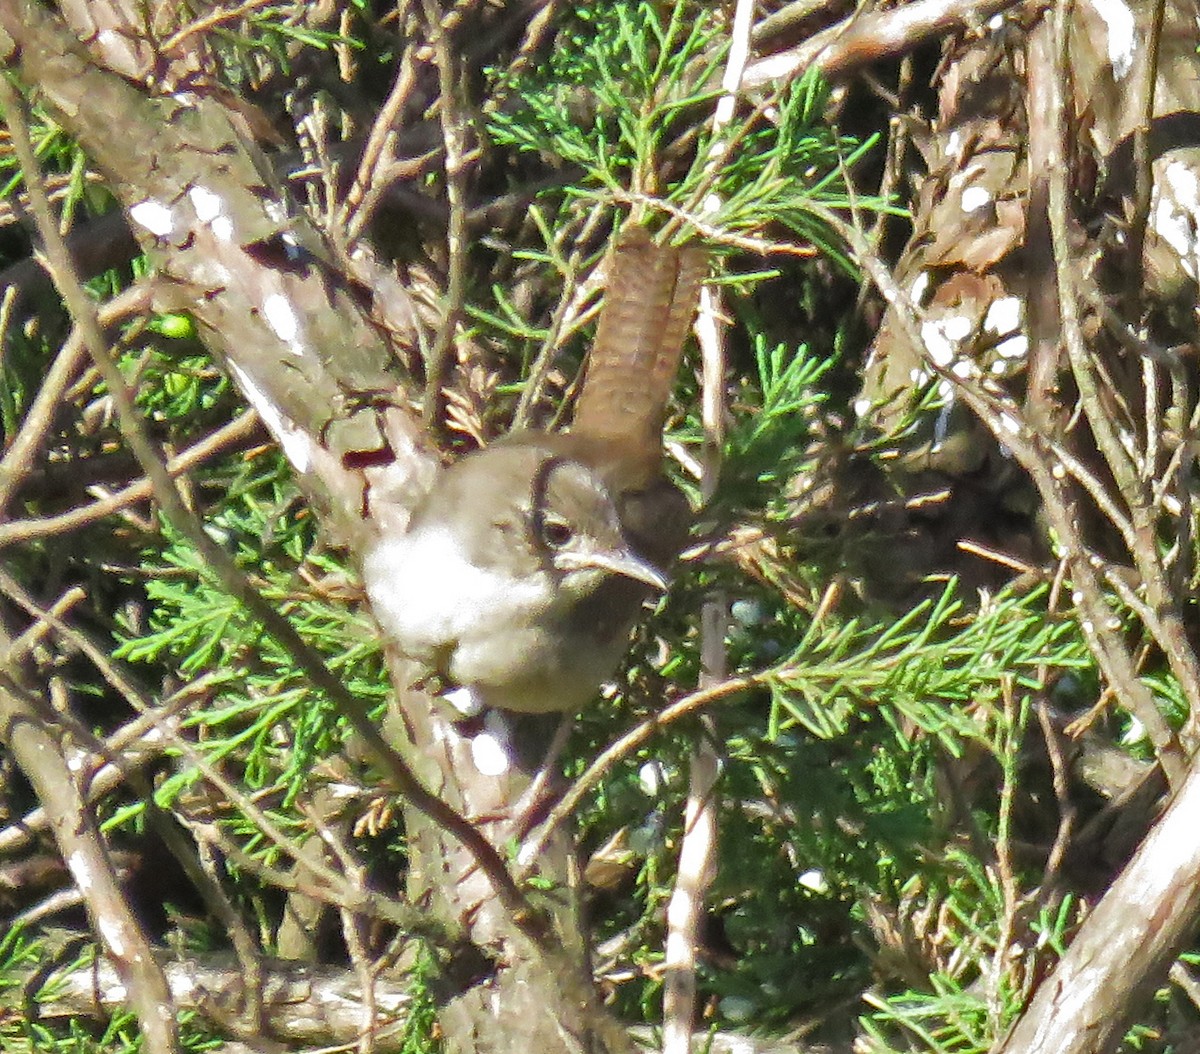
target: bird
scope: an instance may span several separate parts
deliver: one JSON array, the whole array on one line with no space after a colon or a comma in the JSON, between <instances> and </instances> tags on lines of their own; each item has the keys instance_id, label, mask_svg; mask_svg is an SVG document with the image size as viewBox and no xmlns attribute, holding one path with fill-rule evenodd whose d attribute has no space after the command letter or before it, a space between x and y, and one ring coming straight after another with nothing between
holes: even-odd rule
<instances>
[{"instance_id":1,"label":"bird","mask_svg":"<svg viewBox=\"0 0 1200 1054\"><path fill-rule=\"evenodd\" d=\"M415 509L407 531L382 536L370 546L363 563L363 580L376 619L390 643L456 691L456 704L467 713L490 707L527 714L579 710L613 671L627 648L630 632L646 599L669 588L667 571L686 537L690 511L685 498L663 474L661 433L667 404L709 259L700 247L660 246L638 225L621 235L609 269L605 304L569 433L516 432L445 467Z\"/></svg>"}]
</instances>

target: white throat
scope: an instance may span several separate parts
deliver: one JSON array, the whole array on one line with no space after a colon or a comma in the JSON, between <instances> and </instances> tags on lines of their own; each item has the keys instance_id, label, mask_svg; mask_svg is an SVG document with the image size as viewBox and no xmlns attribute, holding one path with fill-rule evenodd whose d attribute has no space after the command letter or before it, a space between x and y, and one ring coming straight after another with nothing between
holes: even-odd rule
<instances>
[{"instance_id":1,"label":"white throat","mask_svg":"<svg viewBox=\"0 0 1200 1054\"><path fill-rule=\"evenodd\" d=\"M450 531L436 524L422 524L404 535L383 539L369 551L364 564L364 580L374 613L385 632L411 657L421 659L464 638L486 634L524 621L551 606L555 588L548 573L514 575L499 568L482 568L471 562L458 538Z\"/></svg>"}]
</instances>

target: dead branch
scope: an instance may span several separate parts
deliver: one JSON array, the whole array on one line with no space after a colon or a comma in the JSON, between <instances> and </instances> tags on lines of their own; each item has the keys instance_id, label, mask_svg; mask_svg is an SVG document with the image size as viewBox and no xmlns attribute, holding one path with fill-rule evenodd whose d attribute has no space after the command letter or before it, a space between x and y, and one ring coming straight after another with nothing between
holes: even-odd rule
<instances>
[{"instance_id":1,"label":"dead branch","mask_svg":"<svg viewBox=\"0 0 1200 1054\"><path fill-rule=\"evenodd\" d=\"M58 848L83 898L93 925L112 959L125 999L137 1015L147 1049L155 1054L173 1054L178 1050L175 1013L166 979L153 955L151 946L122 892L117 875L94 816L78 790L69 760L73 749L49 705L6 676L0 684L0 737L32 785L49 818ZM10 643L0 629L0 642L6 651Z\"/></svg>"},{"instance_id":2,"label":"dead branch","mask_svg":"<svg viewBox=\"0 0 1200 1054\"><path fill-rule=\"evenodd\" d=\"M924 40L970 29L980 30L988 18L1017 4L1017 0L977 0L967 5L950 0L914 0L893 8L865 13L857 12L836 25L814 35L798 46L758 60L748 66L743 83L746 88L760 88L770 83L781 84L814 66L828 78L841 77L865 65L912 50Z\"/></svg>"}]
</instances>

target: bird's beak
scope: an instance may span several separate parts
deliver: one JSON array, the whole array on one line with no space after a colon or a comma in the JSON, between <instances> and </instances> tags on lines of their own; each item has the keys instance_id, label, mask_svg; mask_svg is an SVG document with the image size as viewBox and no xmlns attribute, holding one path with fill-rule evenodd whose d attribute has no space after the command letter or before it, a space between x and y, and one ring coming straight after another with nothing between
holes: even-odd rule
<instances>
[{"instance_id":1,"label":"bird's beak","mask_svg":"<svg viewBox=\"0 0 1200 1054\"><path fill-rule=\"evenodd\" d=\"M555 562L566 569L579 569L594 568L625 576L643 582L664 593L669 588L669 580L658 568L626 549L588 551L557 554Z\"/></svg>"}]
</instances>

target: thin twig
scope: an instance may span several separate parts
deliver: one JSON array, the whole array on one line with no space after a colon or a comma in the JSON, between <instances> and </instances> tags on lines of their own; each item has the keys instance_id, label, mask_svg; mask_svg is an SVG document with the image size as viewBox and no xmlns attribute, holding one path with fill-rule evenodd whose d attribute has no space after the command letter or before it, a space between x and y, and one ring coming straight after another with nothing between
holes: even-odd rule
<instances>
[{"instance_id":1,"label":"thin twig","mask_svg":"<svg viewBox=\"0 0 1200 1054\"><path fill-rule=\"evenodd\" d=\"M671 724L715 704L737 697L749 690L767 684L780 671L773 669L762 673L735 677L711 687L700 689L667 706L632 729L602 751L558 802L521 852L522 858L536 861L544 850L552 834L574 811L615 766Z\"/></svg>"},{"instance_id":2,"label":"thin twig","mask_svg":"<svg viewBox=\"0 0 1200 1054\"><path fill-rule=\"evenodd\" d=\"M370 210L362 207L370 191L386 180L380 180L380 161L388 144L394 140L397 122L415 87L417 64L410 44L399 59L397 75L388 96L373 123L358 166L343 203L340 217L347 248L352 247L359 238L369 219ZM399 7L397 17L402 26L406 20L412 0L405 0Z\"/></svg>"},{"instance_id":3,"label":"thin twig","mask_svg":"<svg viewBox=\"0 0 1200 1054\"><path fill-rule=\"evenodd\" d=\"M162 756L167 739L159 725L171 722L177 712L194 698L195 686L191 684L168 699L154 713L139 715L106 737L104 741L105 756L118 755L123 763L120 767L107 762L98 754L80 762L80 782L84 790L85 802L89 807L122 784L126 770L144 765ZM6 827L0 829L0 855L12 855L27 849L39 834L49 829L49 819L42 807L36 806Z\"/></svg>"},{"instance_id":4,"label":"thin twig","mask_svg":"<svg viewBox=\"0 0 1200 1054\"><path fill-rule=\"evenodd\" d=\"M1129 454L1125 450L1095 383L1094 352L1082 329L1076 290L1078 279L1073 263L1069 222L1071 203L1068 168L1060 161L1067 156L1066 96L1067 38L1060 7L1056 7L1055 28L1056 77L1052 112L1060 163L1052 167L1048 175L1050 202L1049 216L1064 342L1081 403L1096 442L1128 508L1134 531L1129 550L1141 577L1149 608L1157 614L1159 629L1154 634L1189 705L1189 716L1179 736L1189 751L1200 742L1200 661L1191 645L1180 613L1180 597L1172 595L1158 547L1159 541L1148 490ZM1147 714L1137 713L1144 722Z\"/></svg>"},{"instance_id":5,"label":"thin twig","mask_svg":"<svg viewBox=\"0 0 1200 1054\"><path fill-rule=\"evenodd\" d=\"M78 279L43 192L19 98L7 81L0 77L0 97L26 177L31 203L56 285L80 329L90 354L109 388L125 440L153 485L154 495L172 526L188 539L225 590L244 605L319 688L333 700L359 734L377 765L416 809L467 847L515 922L539 947L546 947L537 914L512 878L500 854L466 819L426 789L415 774L387 743L363 701L352 695L281 613L255 590L230 555L207 534L195 513L186 506L146 432L118 367L109 354L91 302Z\"/></svg>"},{"instance_id":6,"label":"thin twig","mask_svg":"<svg viewBox=\"0 0 1200 1054\"><path fill-rule=\"evenodd\" d=\"M1143 252L1154 187L1150 136L1154 115L1161 42L1165 13L1165 0L1154 0L1150 9L1150 24L1144 37L1139 33L1138 53L1143 73L1136 86L1139 120L1133 132L1133 148L1135 179L1133 211L1128 224L1125 250L1129 264L1127 293L1131 304L1141 304L1144 296ZM1151 418L1147 427L1156 428L1159 422Z\"/></svg>"},{"instance_id":7,"label":"thin twig","mask_svg":"<svg viewBox=\"0 0 1200 1054\"><path fill-rule=\"evenodd\" d=\"M676 205L662 198L638 192L615 189L610 194L611 199L619 203L646 206L653 210L661 211L672 218L692 227L710 243L729 247L756 256L784 256L798 258L814 258L820 250L813 246L799 246L792 243L776 241L753 235L737 233L721 227L707 220L704 215L693 208ZM710 187L715 175L702 176L702 186ZM701 198L698 192L693 198Z\"/></svg>"},{"instance_id":8,"label":"thin twig","mask_svg":"<svg viewBox=\"0 0 1200 1054\"><path fill-rule=\"evenodd\" d=\"M689 1054L696 1011L697 954L705 909L705 897L717 871L717 810L716 785L720 772L715 722L711 714L701 715L701 740L690 758L689 789L677 876L667 910L667 934L664 953L663 1054ZM726 346L719 293L709 284L701 288L696 328L702 352L702 421L704 433L701 484L702 502L711 502L719 482L724 441L726 405ZM717 102L712 120L713 146L706 160L706 172L712 176L726 159L722 130L732 121L749 52L754 9L753 0L737 0L732 28L730 49L722 82L723 93ZM725 648L729 620L727 600L719 591L705 599L701 614L701 688L718 684L728 675ZM718 205L711 195L706 203L712 211Z\"/></svg>"},{"instance_id":9,"label":"thin twig","mask_svg":"<svg viewBox=\"0 0 1200 1054\"><path fill-rule=\"evenodd\" d=\"M1012 860L1012 827L1014 800L1017 787L1017 765L1025 727L1025 704L1017 702L1012 676L1005 676L1001 686L1004 720L1004 731L1001 762L1002 779L997 820L996 861L1003 901L999 930L992 959L989 989L989 1012L993 1034L998 1034L1004 1022L1004 1010L1007 1005L1006 964L1010 962L1019 900L1019 886Z\"/></svg>"},{"instance_id":10,"label":"thin twig","mask_svg":"<svg viewBox=\"0 0 1200 1054\"><path fill-rule=\"evenodd\" d=\"M745 71L744 88L758 88L770 83L778 85L798 76L811 67L819 68L827 77L843 76L853 70L887 57L912 51L928 38L982 25L994 14L1016 5L1017 0L976 0L967 4L957 0L916 0L910 3L864 13L861 7L837 25L815 34L800 45L756 61Z\"/></svg>"},{"instance_id":11,"label":"thin twig","mask_svg":"<svg viewBox=\"0 0 1200 1054\"><path fill-rule=\"evenodd\" d=\"M174 1012L166 979L151 955L150 944L125 901L94 820L78 792L63 753L62 733L30 694L14 685L0 692L0 706L3 710L3 735L47 811L53 815L58 846L86 900L92 921L127 983L131 1007L139 1020L147 1050L154 1054L174 1054L178 1049ZM51 207L39 177L22 101L8 79L0 76L0 104L23 172L37 224L50 250L51 270L73 268L68 252L51 212ZM87 320L76 318L90 351L104 347L96 318L84 292L76 280L74 297L84 308Z\"/></svg>"},{"instance_id":12,"label":"thin twig","mask_svg":"<svg viewBox=\"0 0 1200 1054\"><path fill-rule=\"evenodd\" d=\"M261 1034L264 1018L264 966L262 957L248 927L226 893L220 877L224 869L224 860L203 843L189 844L175 822L155 806L152 797L146 798L152 821L158 834L167 836L172 853L201 892L214 918L229 936L242 973L241 1004L249 1025L248 1032L253 1035Z\"/></svg>"},{"instance_id":13,"label":"thin twig","mask_svg":"<svg viewBox=\"0 0 1200 1054\"><path fill-rule=\"evenodd\" d=\"M51 621L64 615L86 597L86 592L81 587L73 587L68 590L45 612L37 612L34 623L4 649L0 651L0 670L11 668L23 663L28 655L52 630Z\"/></svg>"},{"instance_id":14,"label":"thin twig","mask_svg":"<svg viewBox=\"0 0 1200 1054\"><path fill-rule=\"evenodd\" d=\"M193 700L208 689L203 681L192 684L162 706L156 706L139 691L110 657L87 633L64 622L51 612L41 610L21 585L0 567L0 590L15 603L50 626L65 642L87 657L107 684L136 712L144 716L170 743L173 749L250 822L265 839L306 870L329 891L324 897L332 904L354 905L355 910L364 911L357 890L343 881L339 872L308 856L293 838L288 837L258 805L241 792L195 744L180 735L173 720L172 703ZM368 912L374 916L397 922L416 932L429 929L420 922L424 914L405 905L386 903L389 899L374 891L369 899L379 902ZM85 729L76 729L80 739L90 739L92 752L121 767L123 778L129 779L132 770L108 745L89 736ZM178 819L195 833L198 842L212 839L196 832L203 826L181 810ZM229 854L231 843L221 842L222 852ZM151 793L144 796L149 804L154 797Z\"/></svg>"},{"instance_id":15,"label":"thin twig","mask_svg":"<svg viewBox=\"0 0 1200 1054\"><path fill-rule=\"evenodd\" d=\"M0 524L0 549L16 544L64 533L97 521L154 496L153 484L145 477L90 504L48 517L23 519ZM254 435L261 426L254 410L248 410L167 462L166 473L175 478Z\"/></svg>"},{"instance_id":16,"label":"thin twig","mask_svg":"<svg viewBox=\"0 0 1200 1054\"><path fill-rule=\"evenodd\" d=\"M149 823L202 897L210 912L229 936L242 969L246 1013L257 1020L261 1015L261 963L251 934L214 874L197 862L193 850L174 821L157 802L154 789L141 771L142 763L113 748L113 740L103 741L64 711L64 728L78 745L69 760L82 788L81 795L87 805L98 798L106 781L113 786L126 781L144 803ZM165 740L173 735L163 731L172 707L196 699L195 685L153 712L154 730ZM57 611L38 612L39 621L47 623L75 648L80 640L66 627ZM2 587L11 598L32 613L37 610L30 597L5 575ZM87 771L95 766L97 758L105 762L92 776ZM149 735L142 738L143 754L147 756ZM95 647L85 649L95 661ZM160 746L154 756L162 756Z\"/></svg>"},{"instance_id":17,"label":"thin twig","mask_svg":"<svg viewBox=\"0 0 1200 1054\"><path fill-rule=\"evenodd\" d=\"M431 33L439 84L439 113L444 142L446 191L449 210L447 225L447 274L442 319L426 365L426 383L422 411L424 426L433 431L441 430L443 393L459 325L463 315L466 291L467 216L465 186L467 155L467 124L458 104L459 70L449 39L449 28L443 21L437 4L430 0L425 0L425 10Z\"/></svg>"},{"instance_id":18,"label":"thin twig","mask_svg":"<svg viewBox=\"0 0 1200 1054\"><path fill-rule=\"evenodd\" d=\"M1046 434L1030 426L1010 397L997 389L989 378L960 377L930 357L920 334L917 309L883 262L873 253L860 229L831 210L813 205L813 209L845 240L884 298L895 310L898 329L924 358L925 368L950 384L1029 475L1041 495L1061 550L1069 563L1080 627L1102 672L1123 703L1145 726L1169 780L1174 784L1183 777L1187 763L1179 741L1160 712L1148 687L1139 680L1123 637L1121 622L1105 599L1097 572L1080 537L1080 522L1074 501L1064 485L1068 475L1061 454Z\"/></svg>"},{"instance_id":19,"label":"thin twig","mask_svg":"<svg viewBox=\"0 0 1200 1054\"><path fill-rule=\"evenodd\" d=\"M161 46L160 51L164 54L169 54L177 50L193 36L204 33L229 22L236 21L255 10L278 2L278 0L245 0L235 7L226 9L217 9L195 20L172 34Z\"/></svg>"},{"instance_id":20,"label":"thin twig","mask_svg":"<svg viewBox=\"0 0 1200 1054\"><path fill-rule=\"evenodd\" d=\"M358 1049L359 1054L372 1054L375 1048L375 1023L377 1019L377 1006L375 996L376 971L372 968L363 916L343 907L339 909L342 925L343 939L362 992L361 1022ZM320 838L336 858L339 868L353 886L365 895L368 890L366 870L361 860L345 842L340 833L329 824L316 808L308 807L303 810Z\"/></svg>"},{"instance_id":21,"label":"thin twig","mask_svg":"<svg viewBox=\"0 0 1200 1054\"><path fill-rule=\"evenodd\" d=\"M1077 810L1073 801L1068 768L1063 752L1059 735L1052 722L1049 708L1044 701L1040 701L1035 708L1051 764L1052 780L1059 817L1055 838L1047 857L1039 887L1043 890L1049 890L1054 888L1074 832Z\"/></svg>"},{"instance_id":22,"label":"thin twig","mask_svg":"<svg viewBox=\"0 0 1200 1054\"><path fill-rule=\"evenodd\" d=\"M563 260L554 244L556 264L563 283L563 290L550 321L547 333L529 371L513 419L513 430L529 427L533 411L542 396L558 349L565 340L594 317L600 309L595 295L603 280L604 258L581 283L577 278L586 245L597 227L606 217L606 210L596 205L574 238L572 252Z\"/></svg>"},{"instance_id":23,"label":"thin twig","mask_svg":"<svg viewBox=\"0 0 1200 1054\"><path fill-rule=\"evenodd\" d=\"M87 357L87 349L77 329L70 335L56 356L19 428L0 461L0 516L8 506L14 493L26 477L62 406L63 394ZM148 309L153 295L153 283L139 282L107 303L98 312L98 323L106 328L125 318Z\"/></svg>"},{"instance_id":24,"label":"thin twig","mask_svg":"<svg viewBox=\"0 0 1200 1054\"><path fill-rule=\"evenodd\" d=\"M117 966L130 1005L139 1023L146 1050L153 1054L175 1054L179 1050L175 1028L175 1016L164 974L152 956L152 947L123 894L118 876L94 817L80 793L68 759L71 745L52 708L5 675L0 682L0 739L11 752L51 820L57 846L83 898L92 925ZM0 646L9 647L6 635L0 629ZM11 122L12 115L6 104L6 115Z\"/></svg>"},{"instance_id":25,"label":"thin twig","mask_svg":"<svg viewBox=\"0 0 1200 1054\"><path fill-rule=\"evenodd\" d=\"M340 879L331 884L315 878L321 873L321 866L312 861L300 859L293 843L288 851L291 858L304 866L302 871L287 871L267 863L259 856L249 853L218 826L180 813L179 822L191 832L196 841L211 844L238 871L253 875L263 884L285 893L297 893L338 910L345 910L395 925L406 933L421 935L440 945L452 945L458 936L450 929L439 925L429 912L403 903L376 890L360 891Z\"/></svg>"}]
</instances>

